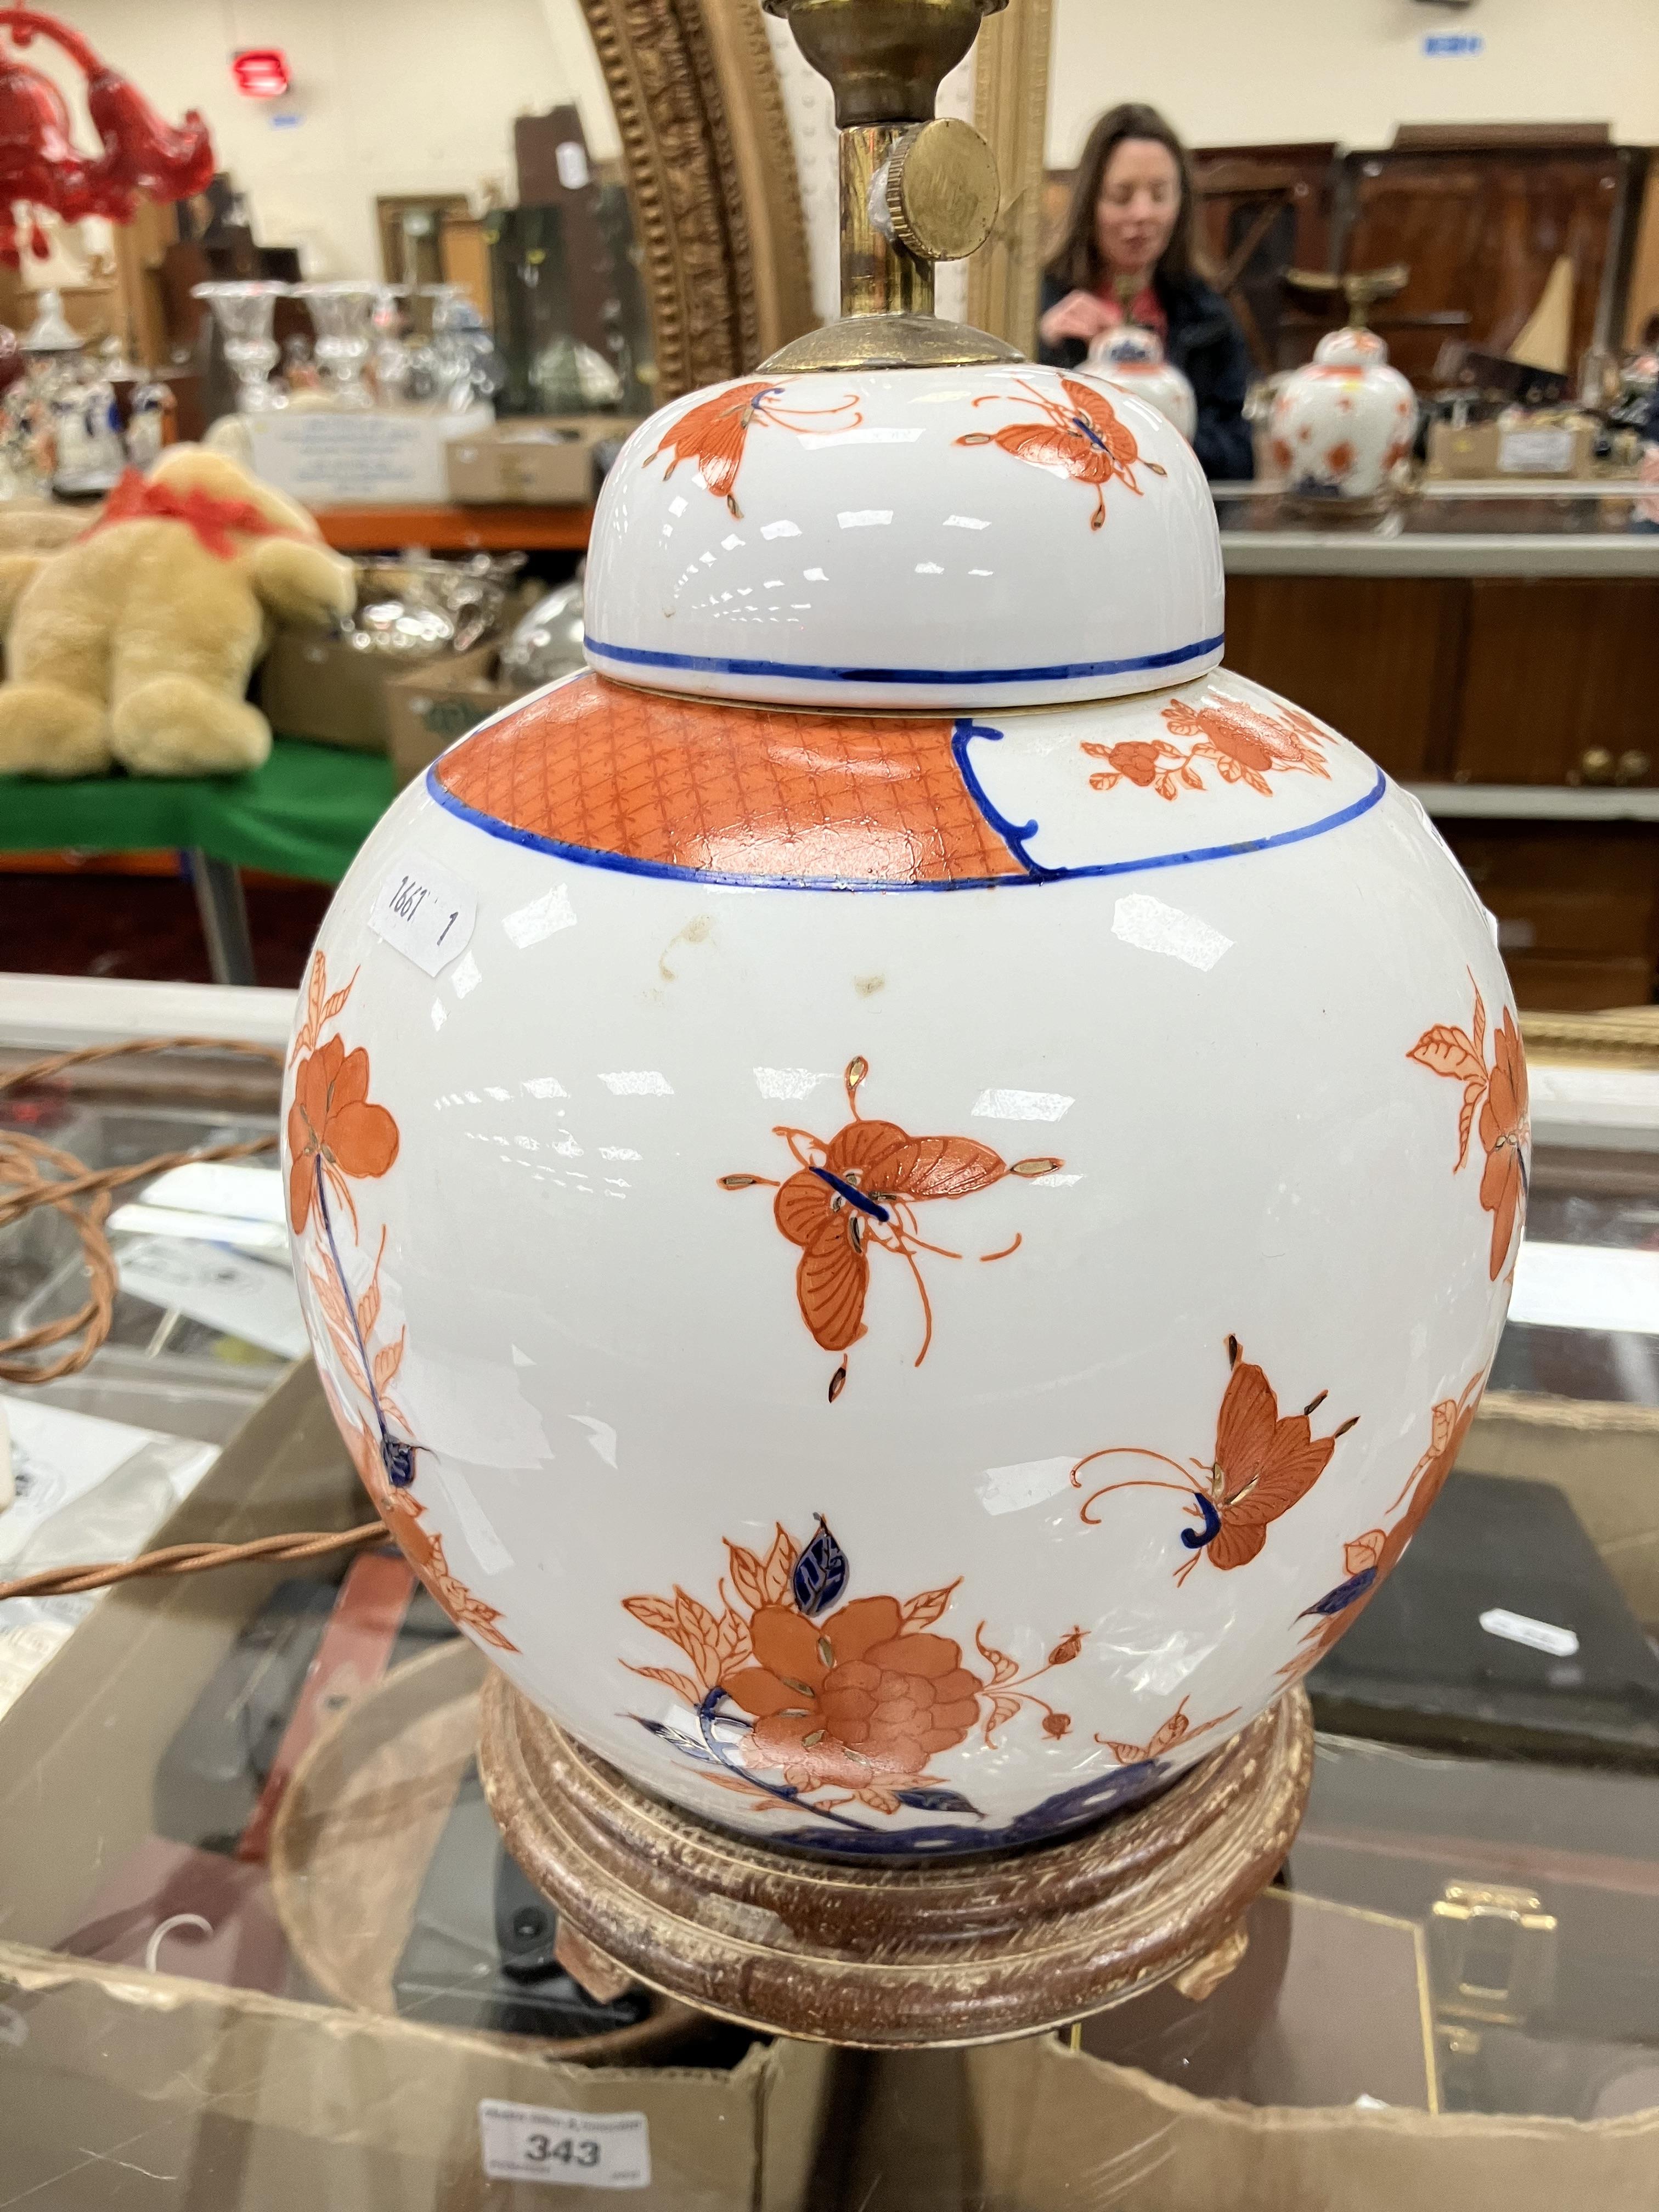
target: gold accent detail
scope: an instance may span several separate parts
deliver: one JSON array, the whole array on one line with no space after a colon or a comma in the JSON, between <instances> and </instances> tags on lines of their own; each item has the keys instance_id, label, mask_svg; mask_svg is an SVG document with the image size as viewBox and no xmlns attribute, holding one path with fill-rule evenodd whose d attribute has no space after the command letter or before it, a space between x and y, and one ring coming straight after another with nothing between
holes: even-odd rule
<instances>
[{"instance_id":1,"label":"gold accent detail","mask_svg":"<svg viewBox=\"0 0 1659 2212\"><path fill-rule=\"evenodd\" d=\"M892 145L886 161L885 205L894 239L913 254L929 263L963 259L978 249L990 234L998 210L999 185L996 164L989 147L971 125L955 118L939 118L906 131Z\"/></svg>"},{"instance_id":2,"label":"gold accent detail","mask_svg":"<svg viewBox=\"0 0 1659 2212\"><path fill-rule=\"evenodd\" d=\"M842 371L1018 363L1026 359L1017 349L981 331L925 314L894 313L857 314L823 326L791 342L760 365L765 372Z\"/></svg>"},{"instance_id":3,"label":"gold accent detail","mask_svg":"<svg viewBox=\"0 0 1659 2212\"><path fill-rule=\"evenodd\" d=\"M971 48L982 17L1000 12L1008 0L763 0L768 12L787 21L804 57L835 90L837 128L923 121L933 118L938 84Z\"/></svg>"},{"instance_id":4,"label":"gold accent detail","mask_svg":"<svg viewBox=\"0 0 1659 2212\"><path fill-rule=\"evenodd\" d=\"M974 121L993 151L1000 180L1002 204L989 243L972 259L969 270L969 321L1011 342L1026 353L1035 354L1042 255L1042 196L1053 0L1012 0L1006 12L987 21L981 35L976 62Z\"/></svg>"},{"instance_id":5,"label":"gold accent detail","mask_svg":"<svg viewBox=\"0 0 1659 2212\"><path fill-rule=\"evenodd\" d=\"M1576 770L1569 773L1566 780L1569 784L1609 785L1614 781L1615 768L1614 756L1608 748L1596 744L1586 748L1582 753Z\"/></svg>"},{"instance_id":6,"label":"gold accent detail","mask_svg":"<svg viewBox=\"0 0 1659 2212\"><path fill-rule=\"evenodd\" d=\"M1410 277L1409 265L1396 264L1376 270L1338 275L1287 268L1283 275L1285 284L1304 290L1342 294L1349 307L1348 328L1365 329L1370 308L1378 301L1392 297L1404 289Z\"/></svg>"},{"instance_id":7,"label":"gold accent detail","mask_svg":"<svg viewBox=\"0 0 1659 2212\"><path fill-rule=\"evenodd\" d=\"M1437 2009L1443 2019L1521 2027L1553 1996L1558 1923L1535 1894L1517 1887L1453 1881L1432 1906L1427 1931Z\"/></svg>"},{"instance_id":8,"label":"gold accent detail","mask_svg":"<svg viewBox=\"0 0 1659 2212\"><path fill-rule=\"evenodd\" d=\"M811 321L805 235L792 143L763 27L743 22L744 0L581 0L616 118L644 284L651 310L659 401L730 378Z\"/></svg>"},{"instance_id":9,"label":"gold accent detail","mask_svg":"<svg viewBox=\"0 0 1659 2212\"><path fill-rule=\"evenodd\" d=\"M1244 1921L1237 1921L1212 1948L1174 1977L1174 1985L1182 1996L1195 2004L1206 2001L1242 1962L1249 1948L1249 1932Z\"/></svg>"}]
</instances>

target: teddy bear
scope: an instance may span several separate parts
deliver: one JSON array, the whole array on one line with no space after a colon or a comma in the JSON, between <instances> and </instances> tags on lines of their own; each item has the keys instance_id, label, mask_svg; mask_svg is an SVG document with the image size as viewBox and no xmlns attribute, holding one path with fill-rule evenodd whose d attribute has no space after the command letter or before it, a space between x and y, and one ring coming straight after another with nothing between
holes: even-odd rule
<instances>
[{"instance_id":1,"label":"teddy bear","mask_svg":"<svg viewBox=\"0 0 1659 2212\"><path fill-rule=\"evenodd\" d=\"M96 518L71 544L50 553L0 549L0 629L3 629L6 679L0 686L0 774L71 779L104 772L118 763L134 774L174 777L245 771L264 763L271 744L270 724L243 695L277 623L325 628L355 608L352 565L326 548L310 514L222 454L183 444L168 449L145 477L130 469Z\"/></svg>"}]
</instances>

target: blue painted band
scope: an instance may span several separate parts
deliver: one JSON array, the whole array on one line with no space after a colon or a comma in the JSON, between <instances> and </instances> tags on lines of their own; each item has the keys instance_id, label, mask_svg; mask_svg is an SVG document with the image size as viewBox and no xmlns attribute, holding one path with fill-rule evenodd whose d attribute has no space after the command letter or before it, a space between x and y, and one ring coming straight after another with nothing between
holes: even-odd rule
<instances>
[{"instance_id":1,"label":"blue painted band","mask_svg":"<svg viewBox=\"0 0 1659 2212\"><path fill-rule=\"evenodd\" d=\"M490 836L576 864L635 876L753 889L902 894L957 892L982 889L1007 889L1084 878L1119 876L1224 859L1288 845L1318 837L1364 815L1382 799L1388 780L1380 769L1369 792L1337 811L1302 827L1227 844L1026 874L909 883L855 878L773 876L689 867L581 847L513 826L471 807L441 785L434 765L426 772L428 794L451 813Z\"/></svg>"},{"instance_id":2,"label":"blue painted band","mask_svg":"<svg viewBox=\"0 0 1659 2212\"><path fill-rule=\"evenodd\" d=\"M969 747L975 738L1000 743L1004 732L994 727L962 718L955 725L951 743L952 757L970 798L989 826L1000 836L1012 855L1031 878L1047 873L1026 850L1026 841L1037 833L1040 826L1036 817L1021 826L1013 823L998 810L986 792L969 755Z\"/></svg>"},{"instance_id":3,"label":"blue painted band","mask_svg":"<svg viewBox=\"0 0 1659 2212\"><path fill-rule=\"evenodd\" d=\"M971 670L915 669L804 665L757 659L719 658L606 644L587 635L584 642L590 654L624 665L699 672L817 682L893 685L931 685L952 688L996 684L1060 682L1171 668L1220 650L1224 640L1218 635L1171 651L1113 659L1041 666Z\"/></svg>"}]
</instances>

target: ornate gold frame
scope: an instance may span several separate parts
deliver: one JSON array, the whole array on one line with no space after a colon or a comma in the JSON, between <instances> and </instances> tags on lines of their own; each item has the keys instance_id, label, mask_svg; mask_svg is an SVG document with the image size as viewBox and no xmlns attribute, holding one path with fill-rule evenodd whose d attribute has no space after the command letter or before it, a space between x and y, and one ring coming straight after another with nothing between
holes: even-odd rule
<instances>
[{"instance_id":1,"label":"ornate gold frame","mask_svg":"<svg viewBox=\"0 0 1659 2212\"><path fill-rule=\"evenodd\" d=\"M758 0L580 0L614 110L653 328L659 401L741 373L814 325L808 252L793 143Z\"/></svg>"},{"instance_id":2,"label":"ornate gold frame","mask_svg":"<svg viewBox=\"0 0 1659 2212\"><path fill-rule=\"evenodd\" d=\"M1001 187L1001 208L992 239L968 262L968 323L1008 341L1026 353L1035 355L1042 259L1045 143L1053 0L1010 0L1006 11L988 19L981 31L975 60L974 121L995 155Z\"/></svg>"}]
</instances>

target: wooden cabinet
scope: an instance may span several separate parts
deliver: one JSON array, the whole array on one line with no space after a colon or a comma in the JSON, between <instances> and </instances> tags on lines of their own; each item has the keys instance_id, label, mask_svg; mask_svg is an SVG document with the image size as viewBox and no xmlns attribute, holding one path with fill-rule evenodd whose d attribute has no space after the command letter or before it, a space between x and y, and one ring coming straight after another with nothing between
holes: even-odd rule
<instances>
[{"instance_id":1,"label":"wooden cabinet","mask_svg":"<svg viewBox=\"0 0 1659 2212\"><path fill-rule=\"evenodd\" d=\"M1476 782L1653 786L1659 775L1659 581L1478 579L1462 587L1468 595L1467 638L1453 767L1457 780Z\"/></svg>"},{"instance_id":2,"label":"wooden cabinet","mask_svg":"<svg viewBox=\"0 0 1659 2212\"><path fill-rule=\"evenodd\" d=\"M1342 731L1397 779L1414 781L1449 773L1454 741L1462 623L1457 587L1437 579L1376 580L1358 577L1235 576L1227 580L1226 665L1281 693Z\"/></svg>"},{"instance_id":3,"label":"wooden cabinet","mask_svg":"<svg viewBox=\"0 0 1659 2212\"><path fill-rule=\"evenodd\" d=\"M1659 580L1413 577L1230 575L1227 589L1227 665L1297 701L1361 744L1389 773L1405 780L1579 787L1659 787Z\"/></svg>"},{"instance_id":4,"label":"wooden cabinet","mask_svg":"<svg viewBox=\"0 0 1659 2212\"><path fill-rule=\"evenodd\" d=\"M1199 220L1218 285L1236 313L1257 368L1263 373L1295 367L1310 357L1314 342L1332 319L1297 310L1285 297L1283 278L1287 267L1322 270L1329 265L1333 205L1337 171L1335 145L1327 143L1212 147L1194 149L1191 155Z\"/></svg>"},{"instance_id":5,"label":"wooden cabinet","mask_svg":"<svg viewBox=\"0 0 1659 2212\"><path fill-rule=\"evenodd\" d=\"M1444 823L1447 837L1498 926L1499 944L1520 1003L1527 1009L1572 1012L1644 1003L1650 998L1654 957L1659 951L1659 824Z\"/></svg>"},{"instance_id":6,"label":"wooden cabinet","mask_svg":"<svg viewBox=\"0 0 1659 2212\"><path fill-rule=\"evenodd\" d=\"M1352 738L1400 781L1472 785L1659 789L1659 579L1233 574L1228 576L1226 665L1296 701ZM1442 824L1499 927L1501 947L1522 1006L1565 1012L1646 1002L1659 950L1659 823L1469 819Z\"/></svg>"},{"instance_id":7,"label":"wooden cabinet","mask_svg":"<svg viewBox=\"0 0 1659 2212\"><path fill-rule=\"evenodd\" d=\"M1532 314L1558 257L1568 259L1574 282L1566 359L1575 365L1594 335L1605 295L1610 319L1626 271L1615 264L1622 224L1614 215L1638 205L1647 155L1641 149L1542 143L1529 146L1394 148L1346 155L1343 266L1357 270L1404 261L1412 271L1407 289L1376 320L1388 337L1393 361L1420 386L1430 383L1440 344L1449 336L1494 353L1504 352Z\"/></svg>"}]
</instances>

